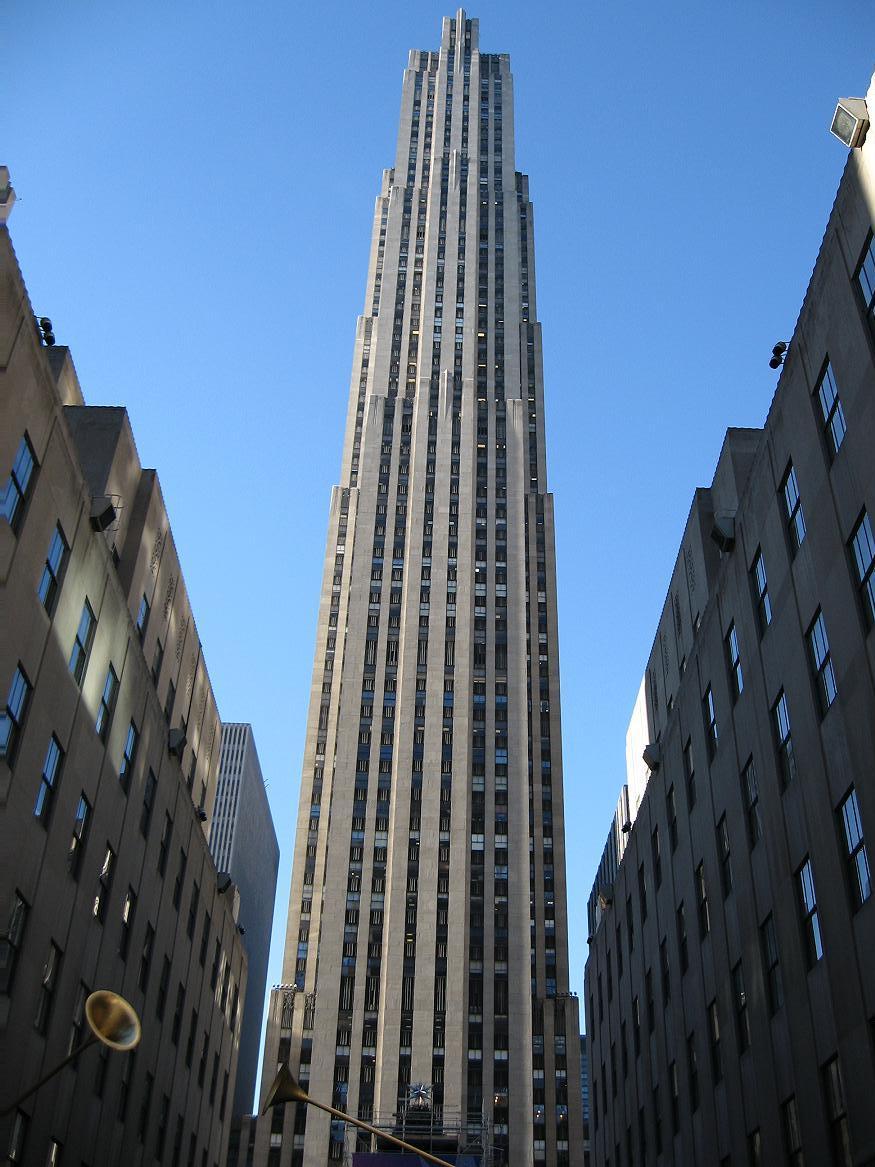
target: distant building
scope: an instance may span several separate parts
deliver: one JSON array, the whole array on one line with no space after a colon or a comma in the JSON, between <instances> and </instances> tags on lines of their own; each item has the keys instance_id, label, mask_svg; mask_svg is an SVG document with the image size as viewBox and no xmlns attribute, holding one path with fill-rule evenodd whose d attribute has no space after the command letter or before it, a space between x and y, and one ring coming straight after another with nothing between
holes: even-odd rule
<instances>
[{"instance_id":1,"label":"distant building","mask_svg":"<svg viewBox=\"0 0 875 1167\"><path fill-rule=\"evenodd\" d=\"M875 132L851 152L764 428L728 431L710 489L697 489L627 739L628 777L588 905L590 952L586 970L586 1025L591 1072L591 1138L594 1164L725 1163L861 1164L875 1162L875 1028L875 917L868 850L875 839L875 463ZM875 83L867 104L875 112Z\"/></svg>"},{"instance_id":2,"label":"distant building","mask_svg":"<svg viewBox=\"0 0 875 1167\"><path fill-rule=\"evenodd\" d=\"M85 406L69 351L42 343L49 330L37 323L0 213L0 836L0 1110L89 1035L83 1007L90 991L105 988L126 996L142 1018L142 1042L134 1054L93 1047L0 1122L0 1148L10 1163L110 1165L158 1161L219 1164L225 1155L236 1069L241 994L246 990L246 960L233 911L233 897L221 893L207 843L219 761L220 721L156 473L141 467L125 409ZM0 211L10 202L0 173Z\"/></svg>"},{"instance_id":3,"label":"distant building","mask_svg":"<svg viewBox=\"0 0 875 1167\"><path fill-rule=\"evenodd\" d=\"M238 889L240 897L239 923L243 931L248 961L248 977L240 1039L240 1050L233 1108L234 1116L251 1112L255 1090L279 858L279 849L251 725L226 722L223 727L216 799L210 833L210 847L218 870L229 873Z\"/></svg>"}]
</instances>

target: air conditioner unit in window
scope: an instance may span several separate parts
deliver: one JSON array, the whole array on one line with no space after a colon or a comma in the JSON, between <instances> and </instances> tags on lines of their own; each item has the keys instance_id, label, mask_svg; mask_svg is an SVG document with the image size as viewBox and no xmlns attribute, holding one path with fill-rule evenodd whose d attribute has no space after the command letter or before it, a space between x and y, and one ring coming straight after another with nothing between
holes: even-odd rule
<instances>
[{"instance_id":1,"label":"air conditioner unit in window","mask_svg":"<svg viewBox=\"0 0 875 1167\"><path fill-rule=\"evenodd\" d=\"M180 728L171 728L168 733L168 751L171 755L181 760L187 740L185 732Z\"/></svg>"}]
</instances>

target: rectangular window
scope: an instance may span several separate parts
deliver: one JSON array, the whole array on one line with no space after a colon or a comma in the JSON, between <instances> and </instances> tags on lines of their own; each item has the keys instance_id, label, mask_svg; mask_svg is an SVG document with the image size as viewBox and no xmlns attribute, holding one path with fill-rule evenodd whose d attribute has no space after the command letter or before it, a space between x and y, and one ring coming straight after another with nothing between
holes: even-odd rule
<instances>
[{"instance_id":1,"label":"rectangular window","mask_svg":"<svg viewBox=\"0 0 875 1167\"><path fill-rule=\"evenodd\" d=\"M179 862L178 869L173 891L173 905L175 909L179 909L180 902L185 878L187 863L187 855L181 847L179 855Z\"/></svg>"},{"instance_id":2,"label":"rectangular window","mask_svg":"<svg viewBox=\"0 0 875 1167\"><path fill-rule=\"evenodd\" d=\"M806 529L804 517L795 470L790 462L781 484L781 492L784 506L785 516L792 554L796 552L803 542L806 534Z\"/></svg>"},{"instance_id":3,"label":"rectangular window","mask_svg":"<svg viewBox=\"0 0 875 1167\"><path fill-rule=\"evenodd\" d=\"M176 687L172 680L168 684L168 688L165 702L164 711L165 718L168 724L171 722L172 715L176 697Z\"/></svg>"},{"instance_id":4,"label":"rectangular window","mask_svg":"<svg viewBox=\"0 0 875 1167\"><path fill-rule=\"evenodd\" d=\"M0 758L4 758L9 766L13 765L28 706L32 688L20 662L13 675L4 711L0 716Z\"/></svg>"},{"instance_id":5,"label":"rectangular window","mask_svg":"<svg viewBox=\"0 0 875 1167\"><path fill-rule=\"evenodd\" d=\"M83 791L78 801L74 821L74 825L68 850L67 863L69 873L75 879L77 878L90 827L91 813L91 805Z\"/></svg>"},{"instance_id":6,"label":"rectangular window","mask_svg":"<svg viewBox=\"0 0 875 1167\"><path fill-rule=\"evenodd\" d=\"M731 690L735 699L743 692L743 679L737 630L734 621L730 626L725 641L725 645Z\"/></svg>"},{"instance_id":7,"label":"rectangular window","mask_svg":"<svg viewBox=\"0 0 875 1167\"><path fill-rule=\"evenodd\" d=\"M808 632L807 637L812 664L815 674L822 713L826 712L837 696L837 688L834 669L831 660L829 644L822 611L818 610L815 618Z\"/></svg>"},{"instance_id":8,"label":"rectangular window","mask_svg":"<svg viewBox=\"0 0 875 1167\"><path fill-rule=\"evenodd\" d=\"M799 897L800 915L809 968L823 957L823 946L817 909L816 895L810 858L806 858L796 875Z\"/></svg>"},{"instance_id":9,"label":"rectangular window","mask_svg":"<svg viewBox=\"0 0 875 1167\"><path fill-rule=\"evenodd\" d=\"M704 868L704 863L700 863L697 867L695 873L695 880L697 903L697 911L700 937L702 941L710 931L710 916Z\"/></svg>"},{"instance_id":10,"label":"rectangular window","mask_svg":"<svg viewBox=\"0 0 875 1167\"><path fill-rule=\"evenodd\" d=\"M59 972L62 954L60 948L52 941L49 946L49 951L44 965L34 1021L34 1028L40 1033L46 1033Z\"/></svg>"},{"instance_id":11,"label":"rectangular window","mask_svg":"<svg viewBox=\"0 0 875 1167\"><path fill-rule=\"evenodd\" d=\"M714 699L712 689L709 685L702 699L703 714L708 750L709 760L713 759L716 753L719 738Z\"/></svg>"},{"instance_id":12,"label":"rectangular window","mask_svg":"<svg viewBox=\"0 0 875 1167\"><path fill-rule=\"evenodd\" d=\"M92 910L93 917L100 922L104 921L114 874L116 855L108 843L104 852L104 857L98 879Z\"/></svg>"},{"instance_id":13,"label":"rectangular window","mask_svg":"<svg viewBox=\"0 0 875 1167\"><path fill-rule=\"evenodd\" d=\"M668 1005L671 995L670 970L667 946L667 942L664 938L660 944L660 963L662 995L662 1000L664 1009Z\"/></svg>"},{"instance_id":14,"label":"rectangular window","mask_svg":"<svg viewBox=\"0 0 875 1167\"><path fill-rule=\"evenodd\" d=\"M841 1167L852 1167L853 1160L850 1142L842 1073L837 1057L833 1057L822 1069L827 1114L833 1153L833 1162Z\"/></svg>"},{"instance_id":15,"label":"rectangular window","mask_svg":"<svg viewBox=\"0 0 875 1167\"><path fill-rule=\"evenodd\" d=\"M96 732L102 741L106 742L118 692L119 685L118 678L112 665L110 663L101 697L95 726Z\"/></svg>"},{"instance_id":16,"label":"rectangular window","mask_svg":"<svg viewBox=\"0 0 875 1167\"><path fill-rule=\"evenodd\" d=\"M683 764L687 793L688 806L690 810L695 806L696 800L696 789L695 772L692 745L692 740L688 738L683 749Z\"/></svg>"},{"instance_id":17,"label":"rectangular window","mask_svg":"<svg viewBox=\"0 0 875 1167\"><path fill-rule=\"evenodd\" d=\"M162 831L158 854L157 869L162 878L165 873L172 833L172 820L168 812L165 812L165 819Z\"/></svg>"},{"instance_id":18,"label":"rectangular window","mask_svg":"<svg viewBox=\"0 0 875 1167\"><path fill-rule=\"evenodd\" d=\"M144 839L148 837L154 805L157 786L157 779L151 767L148 771L144 787L143 801L140 818L140 832Z\"/></svg>"},{"instance_id":19,"label":"rectangular window","mask_svg":"<svg viewBox=\"0 0 875 1167\"><path fill-rule=\"evenodd\" d=\"M863 305L870 323L875 322L875 236L870 232L861 256L856 273L856 280L859 291L862 297Z\"/></svg>"},{"instance_id":20,"label":"rectangular window","mask_svg":"<svg viewBox=\"0 0 875 1167\"><path fill-rule=\"evenodd\" d=\"M738 962L732 970L732 987L739 1051L743 1053L748 1049L751 1043L750 1026L747 1001L744 983L742 964Z\"/></svg>"},{"instance_id":21,"label":"rectangular window","mask_svg":"<svg viewBox=\"0 0 875 1167\"><path fill-rule=\"evenodd\" d=\"M150 605L145 594L143 594L140 603L136 620L136 628L141 645L144 642L149 620L150 612Z\"/></svg>"},{"instance_id":22,"label":"rectangular window","mask_svg":"<svg viewBox=\"0 0 875 1167\"><path fill-rule=\"evenodd\" d=\"M796 773L795 759L791 737L788 705L785 693L781 690L772 710L777 752L784 786L788 785L795 777Z\"/></svg>"},{"instance_id":23,"label":"rectangular window","mask_svg":"<svg viewBox=\"0 0 875 1167\"><path fill-rule=\"evenodd\" d=\"M697 1054L694 1034L690 1034L687 1039L687 1053L690 1105L692 1112L697 1111L699 1104L699 1088Z\"/></svg>"},{"instance_id":24,"label":"rectangular window","mask_svg":"<svg viewBox=\"0 0 875 1167\"><path fill-rule=\"evenodd\" d=\"M125 902L121 904L121 931L119 937L119 955L123 961L127 959L127 951L131 943L131 935L134 925L134 912L136 908L136 894L133 888L129 887L125 896Z\"/></svg>"},{"instance_id":25,"label":"rectangular window","mask_svg":"<svg viewBox=\"0 0 875 1167\"><path fill-rule=\"evenodd\" d=\"M864 511L853 530L850 542L850 547L859 585L861 599L868 628L875 624L875 539L868 514Z\"/></svg>"},{"instance_id":26,"label":"rectangular window","mask_svg":"<svg viewBox=\"0 0 875 1167\"><path fill-rule=\"evenodd\" d=\"M716 829L717 845L721 871L721 883L724 899L728 896L732 889L733 883L729 832L725 814L719 820Z\"/></svg>"},{"instance_id":27,"label":"rectangular window","mask_svg":"<svg viewBox=\"0 0 875 1167\"><path fill-rule=\"evenodd\" d=\"M682 902L677 909L676 914L676 920L677 936L681 973L683 974L687 971L688 965L688 946L684 904Z\"/></svg>"},{"instance_id":28,"label":"rectangular window","mask_svg":"<svg viewBox=\"0 0 875 1167\"><path fill-rule=\"evenodd\" d=\"M52 615L59 590L68 553L68 546L59 523L54 530L38 586L38 596L48 615Z\"/></svg>"},{"instance_id":29,"label":"rectangular window","mask_svg":"<svg viewBox=\"0 0 875 1167\"><path fill-rule=\"evenodd\" d=\"M651 839L651 849L654 874L654 882L657 889L661 886L662 876L660 845L658 826L655 826L652 832Z\"/></svg>"},{"instance_id":30,"label":"rectangular window","mask_svg":"<svg viewBox=\"0 0 875 1167\"><path fill-rule=\"evenodd\" d=\"M767 984L770 1014L774 1015L783 1005L783 987L779 959L778 945L773 916L769 913L760 928L761 950L765 980Z\"/></svg>"},{"instance_id":31,"label":"rectangular window","mask_svg":"<svg viewBox=\"0 0 875 1167\"><path fill-rule=\"evenodd\" d=\"M151 924L147 924L144 936L138 978L138 984L141 990L145 992L147 988L154 947L155 930Z\"/></svg>"},{"instance_id":32,"label":"rectangular window","mask_svg":"<svg viewBox=\"0 0 875 1167\"><path fill-rule=\"evenodd\" d=\"M12 990L17 962L20 954L29 907L17 888L13 894L11 907L7 920L5 933L0 933L0 993L8 995Z\"/></svg>"},{"instance_id":33,"label":"rectangular window","mask_svg":"<svg viewBox=\"0 0 875 1167\"><path fill-rule=\"evenodd\" d=\"M840 447L846 432L846 425L832 364L827 360L816 389L821 411L825 439L830 458L834 457Z\"/></svg>"},{"instance_id":34,"label":"rectangular window","mask_svg":"<svg viewBox=\"0 0 875 1167\"><path fill-rule=\"evenodd\" d=\"M648 912L646 880L644 864L640 863L638 871L638 882L639 900L642 923L646 921Z\"/></svg>"},{"instance_id":35,"label":"rectangular window","mask_svg":"<svg viewBox=\"0 0 875 1167\"><path fill-rule=\"evenodd\" d=\"M716 1084L722 1079L723 1073L721 1046L721 1038L718 1006L715 998L709 1005L707 1011L710 1054L713 1080Z\"/></svg>"},{"instance_id":36,"label":"rectangular window","mask_svg":"<svg viewBox=\"0 0 875 1167\"><path fill-rule=\"evenodd\" d=\"M782 1104L782 1130L786 1160L788 1167L803 1167L804 1162L798 1114L795 1096L791 1096Z\"/></svg>"},{"instance_id":37,"label":"rectangular window","mask_svg":"<svg viewBox=\"0 0 875 1167\"><path fill-rule=\"evenodd\" d=\"M749 844L752 849L762 836L762 827L758 802L758 781L752 756L748 761L741 773L741 785L746 821Z\"/></svg>"},{"instance_id":38,"label":"rectangular window","mask_svg":"<svg viewBox=\"0 0 875 1167\"><path fill-rule=\"evenodd\" d=\"M157 685L159 678L163 661L164 653L164 647L160 639L157 638L153 658L151 673L153 684Z\"/></svg>"},{"instance_id":39,"label":"rectangular window","mask_svg":"<svg viewBox=\"0 0 875 1167\"><path fill-rule=\"evenodd\" d=\"M120 766L119 777L122 786L126 793L129 788L134 764L136 756L139 737L139 732L134 722L131 721L127 734Z\"/></svg>"},{"instance_id":40,"label":"rectangular window","mask_svg":"<svg viewBox=\"0 0 875 1167\"><path fill-rule=\"evenodd\" d=\"M76 638L73 642L73 649L70 655L70 670L77 685L81 685L88 663L88 657L94 638L94 630L97 623L91 604L86 600L79 618L79 626L76 631Z\"/></svg>"},{"instance_id":41,"label":"rectangular window","mask_svg":"<svg viewBox=\"0 0 875 1167\"><path fill-rule=\"evenodd\" d=\"M52 734L48 748L42 771L34 809L34 814L45 827L48 823L63 759L63 751L56 737Z\"/></svg>"},{"instance_id":42,"label":"rectangular window","mask_svg":"<svg viewBox=\"0 0 875 1167\"><path fill-rule=\"evenodd\" d=\"M765 566L761 549L758 549L751 568L751 580L756 603L760 635L762 635L771 622L772 612Z\"/></svg>"},{"instance_id":43,"label":"rectangular window","mask_svg":"<svg viewBox=\"0 0 875 1167\"><path fill-rule=\"evenodd\" d=\"M7 519L13 531L17 534L20 528L28 499L35 481L34 472L37 466L35 455L27 433L25 433L20 442L16 456L0 502L0 516Z\"/></svg>"},{"instance_id":44,"label":"rectangular window","mask_svg":"<svg viewBox=\"0 0 875 1167\"><path fill-rule=\"evenodd\" d=\"M871 881L870 868L863 833L856 790L852 787L839 806L839 815L841 826L841 832L846 848L846 863L852 899L855 908L859 907L871 896Z\"/></svg>"}]
</instances>

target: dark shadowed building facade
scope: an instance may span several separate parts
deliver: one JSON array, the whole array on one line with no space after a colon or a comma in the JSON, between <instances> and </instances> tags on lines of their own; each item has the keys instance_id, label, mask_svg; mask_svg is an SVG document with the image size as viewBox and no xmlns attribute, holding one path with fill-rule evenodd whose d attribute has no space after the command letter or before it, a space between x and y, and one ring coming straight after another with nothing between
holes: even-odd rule
<instances>
[{"instance_id":1,"label":"dark shadowed building facade","mask_svg":"<svg viewBox=\"0 0 875 1167\"><path fill-rule=\"evenodd\" d=\"M68 350L44 346L5 226L0 223L0 836L0 1108L88 1036L83 1006L90 991L106 987L131 1001L142 1020L143 1041L133 1054L92 1047L0 1123L0 1146L10 1163L39 1167L48 1164L186 1163L216 1167L223 1162L230 1121L246 963L235 916L235 889L221 890L206 841L215 795L221 727L157 477L140 465L125 409L85 406Z\"/></svg>"},{"instance_id":2,"label":"dark shadowed building facade","mask_svg":"<svg viewBox=\"0 0 875 1167\"><path fill-rule=\"evenodd\" d=\"M696 492L627 739L628 775L588 907L590 950L585 979L594 1164L863 1164L875 1161L873 1022L875 1018L875 916L868 851L875 836L875 456L875 133L851 152L764 428L728 431L711 486Z\"/></svg>"}]
</instances>

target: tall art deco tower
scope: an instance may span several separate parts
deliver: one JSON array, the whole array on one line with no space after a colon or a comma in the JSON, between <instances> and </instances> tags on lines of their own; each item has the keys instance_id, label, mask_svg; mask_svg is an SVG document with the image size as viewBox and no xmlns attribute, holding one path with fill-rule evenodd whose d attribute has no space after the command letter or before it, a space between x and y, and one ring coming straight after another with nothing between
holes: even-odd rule
<instances>
[{"instance_id":1,"label":"tall art deco tower","mask_svg":"<svg viewBox=\"0 0 875 1167\"><path fill-rule=\"evenodd\" d=\"M540 327L536 315L533 224L527 177L515 170L512 84L508 56L480 53L477 22L461 12L443 21L440 51L412 51L405 74L395 168L385 172L375 210L365 309L358 322L341 479L332 494L298 820L282 986L272 996L262 1095L282 1060L316 1097L390 1129L428 1124L438 1143L495 1163L582 1164L577 1000L569 995L553 510L547 490ZM255 1163L315 1166L370 1147L320 1111L289 1105L257 1124Z\"/></svg>"}]
</instances>

